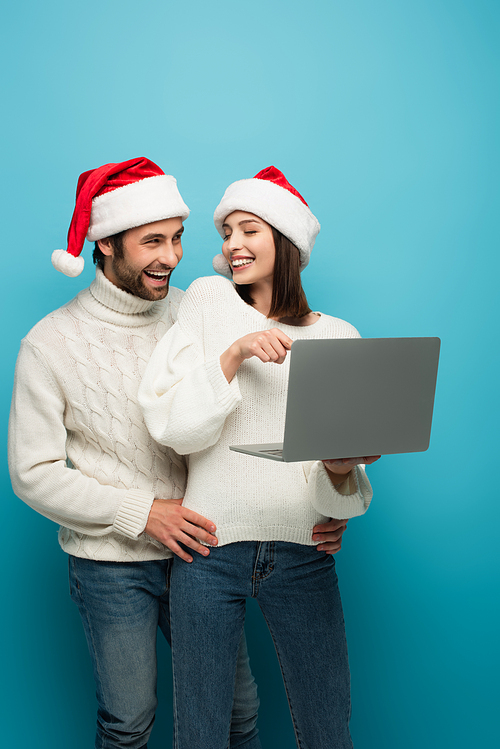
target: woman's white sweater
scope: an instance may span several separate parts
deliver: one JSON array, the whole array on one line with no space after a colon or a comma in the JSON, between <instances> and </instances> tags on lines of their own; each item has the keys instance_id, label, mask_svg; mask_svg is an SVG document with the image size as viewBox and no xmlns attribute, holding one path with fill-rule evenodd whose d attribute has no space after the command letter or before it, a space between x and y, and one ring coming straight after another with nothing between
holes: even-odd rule
<instances>
[{"instance_id":1,"label":"woman's white sweater","mask_svg":"<svg viewBox=\"0 0 500 749\"><path fill-rule=\"evenodd\" d=\"M283 365L264 363L254 357L243 362L231 383L227 382L220 365L220 355L237 339L249 333L278 327L293 340L313 338L350 338L359 336L355 328L341 320L323 314L312 326L299 327L284 325L268 319L240 298L229 280L219 277L200 278L190 286L179 308L178 320L160 342L151 358L139 391L139 401L143 409L147 426L155 440L189 456L188 483L183 504L209 518L216 524L219 545L246 540L278 540L312 545L312 527L331 517L347 518L364 514L371 500L372 491L363 469L357 467L347 481L335 490L321 462L285 463L261 459L230 451L228 445L279 442L283 439L289 356Z\"/></svg>"}]
</instances>

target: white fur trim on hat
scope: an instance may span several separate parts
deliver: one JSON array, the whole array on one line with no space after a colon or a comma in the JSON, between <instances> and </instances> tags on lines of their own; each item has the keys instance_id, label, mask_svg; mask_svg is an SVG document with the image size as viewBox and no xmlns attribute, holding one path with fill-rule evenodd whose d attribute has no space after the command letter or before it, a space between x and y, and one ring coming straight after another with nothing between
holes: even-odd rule
<instances>
[{"instance_id":1,"label":"white fur trim on hat","mask_svg":"<svg viewBox=\"0 0 500 749\"><path fill-rule=\"evenodd\" d=\"M237 210L248 212L258 216L281 232L285 236L300 250L301 270L308 264L311 251L320 228L320 224L307 205L302 202L299 198L288 190L272 182L263 179L251 178L232 183L227 189L214 214L214 223L219 233L223 238L224 232L222 226L225 219L229 214Z\"/></svg>"},{"instance_id":2,"label":"white fur trim on hat","mask_svg":"<svg viewBox=\"0 0 500 749\"><path fill-rule=\"evenodd\" d=\"M125 230L168 218L180 217L183 221L189 214L189 209L182 199L177 187L176 179L170 175L158 175L141 180L105 193L95 198L92 202L92 208L87 240L93 242L113 235Z\"/></svg>"},{"instance_id":3,"label":"white fur trim on hat","mask_svg":"<svg viewBox=\"0 0 500 749\"><path fill-rule=\"evenodd\" d=\"M232 272L229 264L223 254L217 254L213 259L212 264L215 271L220 274L232 280Z\"/></svg>"},{"instance_id":4,"label":"white fur trim on hat","mask_svg":"<svg viewBox=\"0 0 500 749\"><path fill-rule=\"evenodd\" d=\"M53 251L51 258L52 263L55 269L69 277L76 277L82 273L84 266L84 259L81 255L76 257L64 250L61 249Z\"/></svg>"}]
</instances>

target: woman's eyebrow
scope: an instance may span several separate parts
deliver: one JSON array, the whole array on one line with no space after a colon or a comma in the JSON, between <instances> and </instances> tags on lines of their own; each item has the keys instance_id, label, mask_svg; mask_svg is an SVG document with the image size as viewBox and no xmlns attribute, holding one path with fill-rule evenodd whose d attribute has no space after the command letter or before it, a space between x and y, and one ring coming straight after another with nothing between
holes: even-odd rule
<instances>
[{"instance_id":1,"label":"woman's eyebrow","mask_svg":"<svg viewBox=\"0 0 500 749\"><path fill-rule=\"evenodd\" d=\"M261 222L257 219L249 219L247 220L243 220L239 222L238 221L238 226L241 226L250 223L256 223L260 224ZM222 228L232 229L230 225L226 223L222 224Z\"/></svg>"}]
</instances>

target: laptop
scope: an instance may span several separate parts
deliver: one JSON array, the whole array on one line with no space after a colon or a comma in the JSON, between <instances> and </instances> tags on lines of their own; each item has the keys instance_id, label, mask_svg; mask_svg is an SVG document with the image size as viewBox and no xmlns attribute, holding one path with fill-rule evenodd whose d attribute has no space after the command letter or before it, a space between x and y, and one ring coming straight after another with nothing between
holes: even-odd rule
<instances>
[{"instance_id":1,"label":"laptop","mask_svg":"<svg viewBox=\"0 0 500 749\"><path fill-rule=\"evenodd\" d=\"M413 337L409 338L380 338L297 340L292 345L283 443L230 446L231 450L269 459L287 462L360 457L426 451L429 445L441 339L434 337Z\"/></svg>"}]
</instances>

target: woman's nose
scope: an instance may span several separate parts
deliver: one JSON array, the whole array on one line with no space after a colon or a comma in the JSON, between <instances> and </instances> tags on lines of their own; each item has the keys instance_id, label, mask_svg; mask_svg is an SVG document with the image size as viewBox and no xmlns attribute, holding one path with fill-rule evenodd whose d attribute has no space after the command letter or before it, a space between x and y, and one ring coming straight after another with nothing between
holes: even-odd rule
<instances>
[{"instance_id":1,"label":"woman's nose","mask_svg":"<svg viewBox=\"0 0 500 749\"><path fill-rule=\"evenodd\" d=\"M229 251L241 248L241 241L236 233L233 232L229 238L227 244Z\"/></svg>"}]
</instances>

